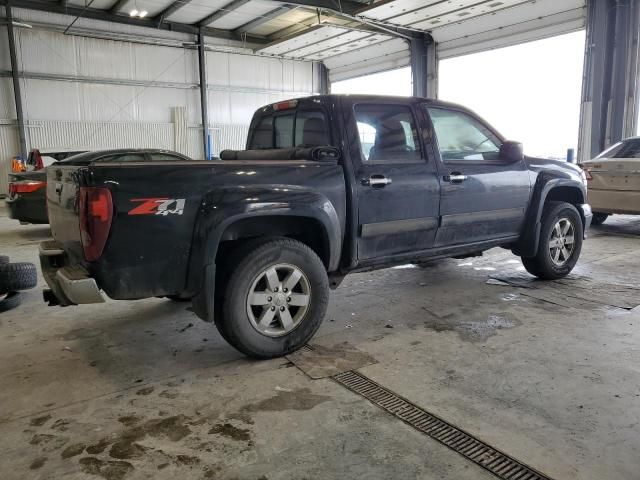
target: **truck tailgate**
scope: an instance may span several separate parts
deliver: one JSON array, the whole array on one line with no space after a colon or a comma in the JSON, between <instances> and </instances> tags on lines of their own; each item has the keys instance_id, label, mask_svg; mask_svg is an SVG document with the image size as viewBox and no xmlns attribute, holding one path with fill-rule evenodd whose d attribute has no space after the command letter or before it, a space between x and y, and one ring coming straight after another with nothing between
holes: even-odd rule
<instances>
[{"instance_id":1,"label":"truck tailgate","mask_svg":"<svg viewBox=\"0 0 640 480\"><path fill-rule=\"evenodd\" d=\"M70 259L78 263L84 263L83 253L79 223L79 185L83 167L75 166L65 166L53 165L47 168L47 187L46 191L49 219L52 235L63 247Z\"/></svg>"}]
</instances>

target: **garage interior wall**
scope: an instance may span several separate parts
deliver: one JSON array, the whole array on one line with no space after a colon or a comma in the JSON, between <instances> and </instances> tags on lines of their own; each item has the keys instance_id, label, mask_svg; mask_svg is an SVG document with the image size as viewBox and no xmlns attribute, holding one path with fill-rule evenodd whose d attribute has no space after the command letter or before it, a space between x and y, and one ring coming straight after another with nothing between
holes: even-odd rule
<instances>
[{"instance_id":1,"label":"garage interior wall","mask_svg":"<svg viewBox=\"0 0 640 480\"><path fill-rule=\"evenodd\" d=\"M51 148L80 147L90 149L133 147L163 148L179 151L195 158L203 158L197 51L192 45L196 36L159 31L177 46L155 45L135 42L134 35L143 31L147 40L150 30L83 19L74 25L87 31L87 36L63 34L57 26L70 24L74 17L13 9L14 18L30 23L34 28L15 28L16 45L28 148ZM282 59L250 55L231 45L221 45L220 49L233 51L207 51L207 63L209 126L213 135L214 153L226 148L243 148L250 119L256 108L282 99L318 93L320 86L318 68L313 62ZM11 159L19 150L6 27L1 26L0 34L0 195L7 193L7 177ZM92 37L94 31L106 30L106 24L118 40ZM216 48L222 41L207 38L207 47Z\"/></svg>"}]
</instances>

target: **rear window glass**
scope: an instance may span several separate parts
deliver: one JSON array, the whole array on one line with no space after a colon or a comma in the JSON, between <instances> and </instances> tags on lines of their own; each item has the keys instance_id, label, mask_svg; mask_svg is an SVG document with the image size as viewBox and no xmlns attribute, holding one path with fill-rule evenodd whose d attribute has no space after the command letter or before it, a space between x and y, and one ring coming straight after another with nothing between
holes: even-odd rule
<instances>
[{"instance_id":1,"label":"rear window glass","mask_svg":"<svg viewBox=\"0 0 640 480\"><path fill-rule=\"evenodd\" d=\"M253 133L250 149L266 149L273 148L273 133L272 128L273 120L273 116L269 115L261 118Z\"/></svg>"},{"instance_id":2,"label":"rear window glass","mask_svg":"<svg viewBox=\"0 0 640 480\"><path fill-rule=\"evenodd\" d=\"M255 124L250 134L250 140L247 149L264 149L321 146L331 145L326 117L323 111L315 109L303 109L284 113L271 114L262 116Z\"/></svg>"},{"instance_id":3,"label":"rear window glass","mask_svg":"<svg viewBox=\"0 0 640 480\"><path fill-rule=\"evenodd\" d=\"M616 154L616 158L640 158L640 139L636 140L628 141L624 142L620 149Z\"/></svg>"},{"instance_id":4,"label":"rear window glass","mask_svg":"<svg viewBox=\"0 0 640 480\"><path fill-rule=\"evenodd\" d=\"M274 122L275 148L291 148L293 145L293 138L294 114L285 115L275 116Z\"/></svg>"}]
</instances>

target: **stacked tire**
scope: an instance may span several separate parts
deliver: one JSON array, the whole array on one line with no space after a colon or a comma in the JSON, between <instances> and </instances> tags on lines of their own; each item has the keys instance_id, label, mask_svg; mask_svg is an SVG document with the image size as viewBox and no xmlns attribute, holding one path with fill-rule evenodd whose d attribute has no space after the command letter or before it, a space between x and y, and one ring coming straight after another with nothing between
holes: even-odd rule
<instances>
[{"instance_id":1,"label":"stacked tire","mask_svg":"<svg viewBox=\"0 0 640 480\"><path fill-rule=\"evenodd\" d=\"M21 300L19 291L30 289L35 287L37 283L37 272L34 264L26 262L22 262L10 263L9 257L0 255L0 313L14 308L19 305Z\"/></svg>"}]
</instances>

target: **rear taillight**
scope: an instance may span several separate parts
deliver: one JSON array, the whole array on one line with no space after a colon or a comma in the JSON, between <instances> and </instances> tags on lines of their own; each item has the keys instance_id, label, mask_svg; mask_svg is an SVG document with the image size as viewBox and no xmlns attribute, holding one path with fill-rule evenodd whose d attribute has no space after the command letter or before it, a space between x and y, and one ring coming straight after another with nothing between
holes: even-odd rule
<instances>
[{"instance_id":1,"label":"rear taillight","mask_svg":"<svg viewBox=\"0 0 640 480\"><path fill-rule=\"evenodd\" d=\"M585 179L589 181L593 180L593 178L590 171L592 169L589 167L584 165L580 165L583 171Z\"/></svg>"},{"instance_id":2,"label":"rear taillight","mask_svg":"<svg viewBox=\"0 0 640 480\"><path fill-rule=\"evenodd\" d=\"M79 208L80 230L85 259L88 261L95 261L101 256L107 241L112 221L113 213L113 206L111 193L108 188L98 187L80 187Z\"/></svg>"},{"instance_id":3,"label":"rear taillight","mask_svg":"<svg viewBox=\"0 0 640 480\"><path fill-rule=\"evenodd\" d=\"M9 191L10 195L14 195L22 193L31 193L36 191L42 188L46 187L46 182L40 181L18 181L16 182L11 182L9 185Z\"/></svg>"}]
</instances>

